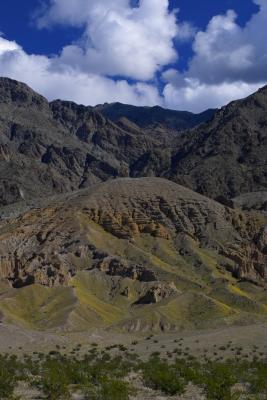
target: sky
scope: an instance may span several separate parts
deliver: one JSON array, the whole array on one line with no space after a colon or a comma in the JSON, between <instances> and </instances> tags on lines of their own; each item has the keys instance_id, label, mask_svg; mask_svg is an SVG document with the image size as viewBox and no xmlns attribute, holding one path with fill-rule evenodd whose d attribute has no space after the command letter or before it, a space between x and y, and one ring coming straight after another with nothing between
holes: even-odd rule
<instances>
[{"instance_id":1,"label":"sky","mask_svg":"<svg viewBox=\"0 0 267 400\"><path fill-rule=\"evenodd\" d=\"M6 76L26 83L35 90L51 100L58 98L88 105L119 101L123 103L152 106L157 105L167 108L200 112L208 108L220 107L232 101L246 96L254 92L267 83L267 0L150 0L28 0L24 2L20 0L3 0L0 5L0 76Z\"/></svg>"}]
</instances>

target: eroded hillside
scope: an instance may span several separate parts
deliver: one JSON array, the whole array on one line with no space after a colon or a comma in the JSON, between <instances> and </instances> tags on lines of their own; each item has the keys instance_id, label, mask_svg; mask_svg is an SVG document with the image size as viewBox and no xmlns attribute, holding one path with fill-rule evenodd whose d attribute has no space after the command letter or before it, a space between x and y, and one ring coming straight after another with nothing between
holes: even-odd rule
<instances>
[{"instance_id":1,"label":"eroded hillside","mask_svg":"<svg viewBox=\"0 0 267 400\"><path fill-rule=\"evenodd\" d=\"M129 331L150 330L174 330L182 327L186 328L224 325L236 322L263 320L267 317L266 280L267 276L265 216L260 213L243 212L239 209L229 208L172 182L158 178L126 179L115 180L62 196L49 199L38 208L32 208L15 217L6 219L0 224L1 288L0 307L4 320L42 329L61 326L68 330L91 326L110 327Z\"/></svg>"}]
</instances>

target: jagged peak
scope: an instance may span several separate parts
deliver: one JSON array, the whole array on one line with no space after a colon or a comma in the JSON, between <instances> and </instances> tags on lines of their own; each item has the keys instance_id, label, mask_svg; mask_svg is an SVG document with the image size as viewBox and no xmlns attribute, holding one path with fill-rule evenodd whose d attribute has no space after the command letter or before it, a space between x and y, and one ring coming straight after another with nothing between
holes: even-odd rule
<instances>
[{"instance_id":1,"label":"jagged peak","mask_svg":"<svg viewBox=\"0 0 267 400\"><path fill-rule=\"evenodd\" d=\"M44 106L48 107L48 103L47 99L35 91L31 88L25 83L6 77L0 77L0 103L32 103L38 106Z\"/></svg>"}]
</instances>

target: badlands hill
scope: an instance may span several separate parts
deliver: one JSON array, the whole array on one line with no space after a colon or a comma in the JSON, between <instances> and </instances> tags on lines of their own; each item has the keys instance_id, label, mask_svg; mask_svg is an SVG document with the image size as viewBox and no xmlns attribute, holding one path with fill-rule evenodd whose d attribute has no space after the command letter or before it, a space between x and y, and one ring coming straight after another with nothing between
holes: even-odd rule
<instances>
[{"instance_id":1,"label":"badlands hill","mask_svg":"<svg viewBox=\"0 0 267 400\"><path fill-rule=\"evenodd\" d=\"M0 77L0 321L34 329L58 328L68 331L92 328L109 328L128 331L167 330L208 327L265 321L267 317L267 260L266 201L267 87L247 98L230 104L220 110L210 110L200 115L148 107L140 108L117 103L88 107L58 100L50 103L24 84Z\"/></svg>"},{"instance_id":2,"label":"badlands hill","mask_svg":"<svg viewBox=\"0 0 267 400\"><path fill-rule=\"evenodd\" d=\"M93 327L111 327L128 331L151 330L174 330L184 328L207 327L264 320L267 316L266 267L266 231L261 213L246 214L237 209L232 209L167 180L159 178L146 178L136 179L124 178L96 185L91 188L48 199L15 217L4 219L0 225L1 292L0 309L4 320L32 328L45 329L59 327L69 330Z\"/></svg>"}]
</instances>

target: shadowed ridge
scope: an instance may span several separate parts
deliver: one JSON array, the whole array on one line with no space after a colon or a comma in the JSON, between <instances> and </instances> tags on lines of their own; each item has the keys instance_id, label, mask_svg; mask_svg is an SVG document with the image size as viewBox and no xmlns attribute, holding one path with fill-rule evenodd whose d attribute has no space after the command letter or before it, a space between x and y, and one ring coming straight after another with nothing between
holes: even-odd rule
<instances>
[{"instance_id":1,"label":"shadowed ridge","mask_svg":"<svg viewBox=\"0 0 267 400\"><path fill-rule=\"evenodd\" d=\"M176 132L191 128L203 122L210 120L216 111L211 109L198 114L194 114L186 111L179 111L166 109L159 106L149 107L141 107L124 104L116 102L116 103L105 104L96 106L95 109L100 112L108 118L116 123L120 121L121 118L125 118L143 128L153 127L160 125L166 129L174 130Z\"/></svg>"}]
</instances>

